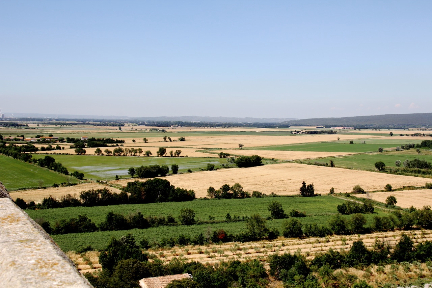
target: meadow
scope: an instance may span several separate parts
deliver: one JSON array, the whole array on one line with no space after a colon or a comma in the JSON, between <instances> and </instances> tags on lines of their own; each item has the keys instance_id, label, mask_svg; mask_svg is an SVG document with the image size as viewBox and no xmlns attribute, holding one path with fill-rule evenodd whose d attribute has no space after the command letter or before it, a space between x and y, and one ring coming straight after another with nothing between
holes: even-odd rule
<instances>
[{"instance_id":1,"label":"meadow","mask_svg":"<svg viewBox=\"0 0 432 288\"><path fill-rule=\"evenodd\" d=\"M279 145L259 147L248 148L246 149L261 150L288 151L305 151L328 152L350 152L355 153L376 152L380 148L386 149L393 148L406 144L412 143L416 144L421 142L419 140L403 139L404 140L396 139L363 139L359 140L354 140L352 145L349 141L343 141L321 142L310 143L289 145Z\"/></svg>"},{"instance_id":2,"label":"meadow","mask_svg":"<svg viewBox=\"0 0 432 288\"><path fill-rule=\"evenodd\" d=\"M268 205L274 201L281 203L284 210L287 215L293 209L305 212L308 217L298 218L303 224L312 224L325 225L337 212L337 206L345 201L331 196L320 196L308 198L307 197L273 197L259 198L210 200L200 199L189 202L171 203L157 203L133 205L122 205L95 207L64 208L41 210L25 210L34 219L44 220L50 222L52 227L60 219L67 219L81 215L87 215L94 223L99 224L105 220L106 214L111 211L126 216L140 212L145 216L166 216L170 215L177 219L178 214L182 208L189 208L195 211L198 224L189 226L180 225L176 226L162 226L145 229L137 229L118 231L108 231L59 235L52 236L58 245L65 251L76 251L88 245L96 249L103 249L111 237L119 237L128 233L132 234L138 239L145 237L151 242L159 242L162 238L177 237L181 234L188 235L192 237L199 234L210 235L215 231L222 229L231 234L238 234L247 230L245 221L215 223L209 222L210 216L216 222L225 220L228 212L232 218L259 214L263 217L269 218ZM276 228L280 230L284 219L268 220L266 225L270 228ZM375 214L364 214L370 222L374 215L382 216L386 213L377 209Z\"/></svg>"},{"instance_id":3,"label":"meadow","mask_svg":"<svg viewBox=\"0 0 432 288\"><path fill-rule=\"evenodd\" d=\"M208 163L213 164L217 167L219 167L223 164L227 164L227 159L215 158L177 157L152 157L120 156L107 156L85 155L59 155L51 154L50 156L54 157L56 161L61 163L71 172L76 170L85 174L85 178L98 180L115 179L115 175L122 176L128 176L128 168L132 167L136 168L143 165L145 166L152 165L167 165L170 169L172 164L177 164L179 167L179 173L186 172L190 169L193 171L205 170ZM41 154L33 154L36 159L45 157L47 155Z\"/></svg>"},{"instance_id":4,"label":"meadow","mask_svg":"<svg viewBox=\"0 0 432 288\"><path fill-rule=\"evenodd\" d=\"M76 178L57 173L45 168L42 168L36 165L31 164L2 155L0 155L0 169L1 181L9 191L32 188L51 186L55 183L59 184L64 182L75 183L79 182Z\"/></svg>"},{"instance_id":5,"label":"meadow","mask_svg":"<svg viewBox=\"0 0 432 288\"><path fill-rule=\"evenodd\" d=\"M428 162L432 162L432 152L425 149L421 149L421 154L417 153L415 149L409 149L411 150L395 151L389 151L381 153L362 154L358 154L338 157L329 157L301 162L312 164L319 163L323 164L328 163L332 160L336 167L359 170L376 171L374 164L379 161L385 162L386 167L397 168L395 162L398 160L402 162L402 163L406 160L412 160L417 159L424 160Z\"/></svg>"}]
</instances>

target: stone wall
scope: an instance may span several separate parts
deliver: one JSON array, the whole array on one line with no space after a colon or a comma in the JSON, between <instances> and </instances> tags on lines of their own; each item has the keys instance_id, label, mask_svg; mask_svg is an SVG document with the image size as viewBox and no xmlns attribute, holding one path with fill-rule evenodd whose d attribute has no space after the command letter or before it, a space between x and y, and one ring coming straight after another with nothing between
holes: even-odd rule
<instances>
[{"instance_id":1,"label":"stone wall","mask_svg":"<svg viewBox=\"0 0 432 288\"><path fill-rule=\"evenodd\" d=\"M72 262L60 249L48 234L11 200L8 193L0 181L0 283L2 288L13 287L92 287L89 283L78 271Z\"/></svg>"}]
</instances>

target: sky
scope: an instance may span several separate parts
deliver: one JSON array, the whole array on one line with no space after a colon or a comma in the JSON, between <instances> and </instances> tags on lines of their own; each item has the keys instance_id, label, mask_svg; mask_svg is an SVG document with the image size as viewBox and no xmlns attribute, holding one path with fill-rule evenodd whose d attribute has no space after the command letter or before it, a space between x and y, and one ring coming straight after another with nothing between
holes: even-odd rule
<instances>
[{"instance_id":1,"label":"sky","mask_svg":"<svg viewBox=\"0 0 432 288\"><path fill-rule=\"evenodd\" d=\"M308 118L432 112L432 1L363 0L359 1L281 1L225 0L211 1L108 1L43 1L0 0L0 108L3 113L35 113L139 117L170 116L211 116L272 118Z\"/></svg>"}]
</instances>

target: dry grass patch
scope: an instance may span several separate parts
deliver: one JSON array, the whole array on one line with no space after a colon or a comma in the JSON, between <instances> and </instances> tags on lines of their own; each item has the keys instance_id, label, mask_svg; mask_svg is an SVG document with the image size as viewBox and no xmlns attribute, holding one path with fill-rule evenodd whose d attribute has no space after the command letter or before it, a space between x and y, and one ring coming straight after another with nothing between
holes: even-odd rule
<instances>
[{"instance_id":1,"label":"dry grass patch","mask_svg":"<svg viewBox=\"0 0 432 288\"><path fill-rule=\"evenodd\" d=\"M235 183L240 183L246 191L259 191L267 194L274 193L281 195L297 195L302 182L313 183L315 187L315 192L325 194L329 193L331 187L334 187L336 193L343 192L350 192L354 186L358 184L367 191L374 191L382 189L387 183L391 183L394 189L406 186L424 186L429 179L417 177L397 175L373 172L343 169L292 163L283 163L247 168L238 168L222 169L215 171L206 171L184 174L172 175L165 177L168 180L175 186L194 190L197 197L206 197L208 187L212 186L218 188L225 184L233 185ZM119 183L125 186L128 180L124 180Z\"/></svg>"},{"instance_id":2,"label":"dry grass patch","mask_svg":"<svg viewBox=\"0 0 432 288\"><path fill-rule=\"evenodd\" d=\"M60 187L54 188L54 187L43 189L33 189L13 192L9 193L13 200L20 198L26 201L26 202L33 201L37 203L41 203L44 198L50 196L50 195L57 199L68 194L79 196L79 192L94 189L101 189L106 188L110 190L111 192L120 193L120 190L109 186L98 183L82 183L84 184L73 185L75 186Z\"/></svg>"},{"instance_id":3,"label":"dry grass patch","mask_svg":"<svg viewBox=\"0 0 432 288\"><path fill-rule=\"evenodd\" d=\"M367 198L384 203L386 202L387 197L391 196L395 196L397 200L397 206L404 208L408 208L412 206L416 208L420 209L427 205L432 206L432 189L422 189L420 190L405 190L401 191L381 192L370 193L361 195L355 195L359 197Z\"/></svg>"}]
</instances>

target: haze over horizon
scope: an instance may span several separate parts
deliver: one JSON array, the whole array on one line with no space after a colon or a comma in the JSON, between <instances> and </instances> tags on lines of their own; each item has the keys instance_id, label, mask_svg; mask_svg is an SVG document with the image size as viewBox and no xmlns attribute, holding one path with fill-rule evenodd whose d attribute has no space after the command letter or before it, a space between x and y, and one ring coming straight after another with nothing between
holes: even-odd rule
<instances>
[{"instance_id":1,"label":"haze over horizon","mask_svg":"<svg viewBox=\"0 0 432 288\"><path fill-rule=\"evenodd\" d=\"M85 1L62 2L50 1L0 1L0 108L3 113L29 113L144 117L195 115L217 117L292 118L313 118L432 112L432 58L429 53L432 49L432 1L348 1L270 1L222 1L212 2L182 1L145 2Z\"/></svg>"}]
</instances>

